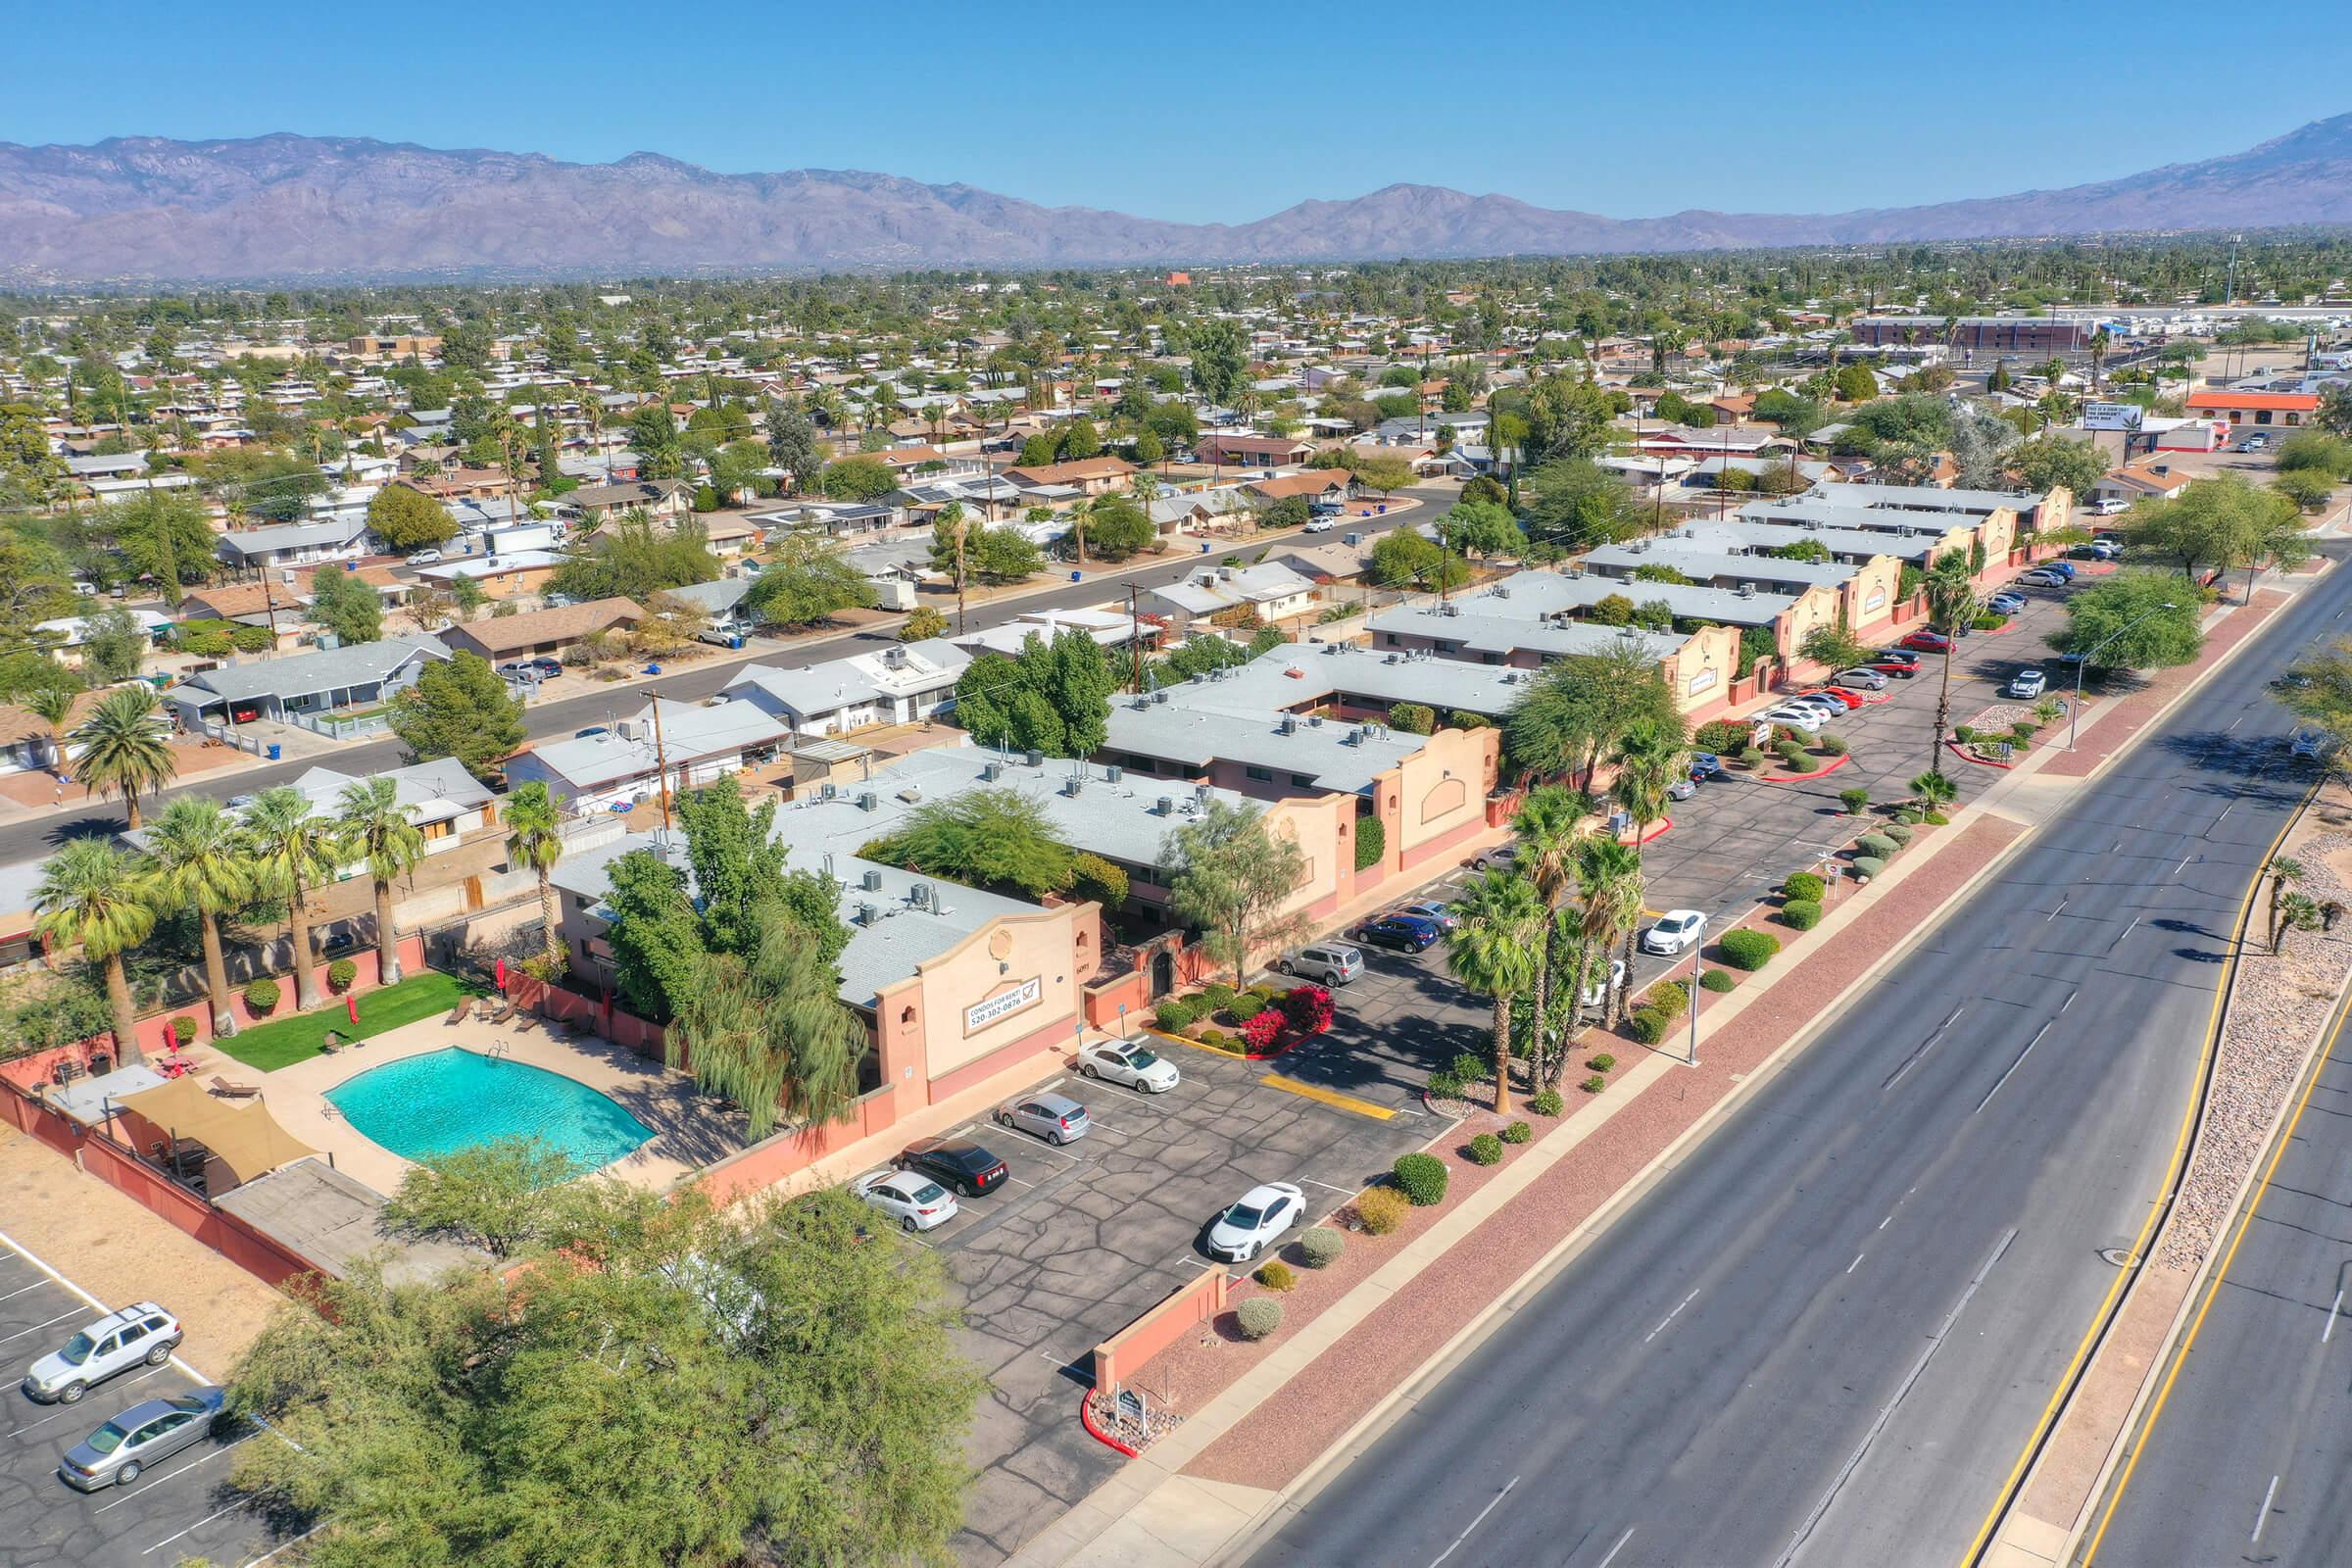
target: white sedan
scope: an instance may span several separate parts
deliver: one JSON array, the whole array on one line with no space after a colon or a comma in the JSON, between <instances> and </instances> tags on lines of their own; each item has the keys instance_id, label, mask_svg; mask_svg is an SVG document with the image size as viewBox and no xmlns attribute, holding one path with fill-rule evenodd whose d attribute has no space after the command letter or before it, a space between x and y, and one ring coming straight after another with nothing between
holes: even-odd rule
<instances>
[{"instance_id":1,"label":"white sedan","mask_svg":"<svg viewBox=\"0 0 2352 1568\"><path fill-rule=\"evenodd\" d=\"M1077 1054L1077 1070L1083 1076L1118 1084L1152 1095L1173 1090L1181 1079L1178 1068L1140 1041L1098 1040L1082 1044Z\"/></svg>"},{"instance_id":2,"label":"white sedan","mask_svg":"<svg viewBox=\"0 0 2352 1568\"><path fill-rule=\"evenodd\" d=\"M1817 707L1792 703L1778 707L1760 715L1768 722L1811 732L1821 730L1826 720L1825 712Z\"/></svg>"},{"instance_id":3,"label":"white sedan","mask_svg":"<svg viewBox=\"0 0 2352 1568\"><path fill-rule=\"evenodd\" d=\"M1304 1216L1304 1200L1300 1187L1285 1183L1272 1183L1254 1187L1214 1221L1205 1244L1210 1254L1220 1260L1237 1263L1250 1261Z\"/></svg>"},{"instance_id":4,"label":"white sedan","mask_svg":"<svg viewBox=\"0 0 2352 1568\"><path fill-rule=\"evenodd\" d=\"M864 1201L897 1218L903 1229L911 1232L932 1229L953 1219L958 1211L956 1197L935 1180L917 1171L888 1170L861 1179L853 1185L852 1192Z\"/></svg>"},{"instance_id":5,"label":"white sedan","mask_svg":"<svg viewBox=\"0 0 2352 1568\"><path fill-rule=\"evenodd\" d=\"M1645 953L1661 956L1675 956L1702 940L1707 917L1699 910L1678 909L1665 912L1641 938L1641 948Z\"/></svg>"},{"instance_id":6,"label":"white sedan","mask_svg":"<svg viewBox=\"0 0 2352 1568\"><path fill-rule=\"evenodd\" d=\"M1583 1004L1589 1007L1596 1007L1602 1004L1611 987L1623 985L1627 968L1622 960L1610 959L1605 976L1594 978L1584 994Z\"/></svg>"}]
</instances>

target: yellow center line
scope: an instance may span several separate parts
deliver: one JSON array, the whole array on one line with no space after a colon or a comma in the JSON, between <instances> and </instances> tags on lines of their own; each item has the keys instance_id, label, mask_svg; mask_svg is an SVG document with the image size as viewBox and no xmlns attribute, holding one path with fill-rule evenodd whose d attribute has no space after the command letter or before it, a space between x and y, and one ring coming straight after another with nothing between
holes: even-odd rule
<instances>
[{"instance_id":1,"label":"yellow center line","mask_svg":"<svg viewBox=\"0 0 2352 1568\"><path fill-rule=\"evenodd\" d=\"M1260 1084L1301 1096L1338 1108L1382 1121L1392 1119L1397 1113L1392 1108L1341 1093L1273 1074L1268 1074L1259 1080Z\"/></svg>"},{"instance_id":2,"label":"yellow center line","mask_svg":"<svg viewBox=\"0 0 2352 1568\"><path fill-rule=\"evenodd\" d=\"M2210 1281L2204 1298L2188 1330L2173 1353L2170 1366L2142 1424L2131 1456L2116 1483L2097 1529L2082 1559L2082 1568L2088 1568L2114 1519L2136 1466L2163 1412L2176 1380L2187 1358L2209 1311L2227 1279L2236 1254L2272 1184L2286 1148L2293 1142L2301 1117L2332 1054L2347 1017L2352 1015L2352 1004L2339 1009L2326 1042L2316 1057L2294 1111L2278 1142L2261 1183L2249 1199L2229 1249Z\"/></svg>"}]
</instances>

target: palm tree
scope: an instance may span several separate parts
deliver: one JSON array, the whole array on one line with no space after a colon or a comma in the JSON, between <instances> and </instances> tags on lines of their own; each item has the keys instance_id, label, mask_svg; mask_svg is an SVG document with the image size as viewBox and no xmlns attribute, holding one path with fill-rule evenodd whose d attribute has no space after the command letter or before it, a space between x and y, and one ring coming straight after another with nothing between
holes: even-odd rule
<instances>
[{"instance_id":1,"label":"palm tree","mask_svg":"<svg viewBox=\"0 0 2352 1568\"><path fill-rule=\"evenodd\" d=\"M1689 771L1690 761L1684 726L1678 717L1671 721L1653 718L1638 721L1619 742L1611 760L1618 768L1611 795L1633 819L1637 846L1644 838L1650 825L1664 816L1669 788Z\"/></svg>"},{"instance_id":2,"label":"palm tree","mask_svg":"<svg viewBox=\"0 0 2352 1568\"><path fill-rule=\"evenodd\" d=\"M66 777L65 760L66 728L78 695L63 686L46 686L37 688L24 697L21 705L45 723L49 730L50 763L52 770L61 781Z\"/></svg>"},{"instance_id":3,"label":"palm tree","mask_svg":"<svg viewBox=\"0 0 2352 1568\"><path fill-rule=\"evenodd\" d=\"M204 964L215 1037L225 1037L237 1032L220 937L220 921L250 899L256 882L256 867L239 821L213 798L191 795L172 801L149 831L154 888L164 907L192 906L199 916Z\"/></svg>"},{"instance_id":4,"label":"palm tree","mask_svg":"<svg viewBox=\"0 0 2352 1568\"><path fill-rule=\"evenodd\" d=\"M1630 979L1633 938L1643 913L1643 883L1640 850L1597 834L1580 841L1577 874L1582 907L1582 928L1587 939L1604 956L1619 939L1624 943L1623 974ZM1614 1013L1623 1022L1628 989L1622 979L1611 977L1603 1003L1603 1019Z\"/></svg>"},{"instance_id":5,"label":"palm tree","mask_svg":"<svg viewBox=\"0 0 2352 1568\"><path fill-rule=\"evenodd\" d=\"M1938 770L1941 747L1948 732L1949 705L1949 680L1952 652L1961 631L1975 620L1978 610L1976 587L1965 555L1952 551L1934 564L1925 577L1930 624L1945 637L1935 735L1931 739L1930 772Z\"/></svg>"},{"instance_id":6,"label":"palm tree","mask_svg":"<svg viewBox=\"0 0 2352 1568\"><path fill-rule=\"evenodd\" d=\"M317 1007L322 1000L316 978L316 951L307 905L308 891L332 879L337 868L335 823L316 813L310 800L294 787L283 784L261 793L246 810L246 826L261 890L287 900L298 1007L303 1011Z\"/></svg>"},{"instance_id":7,"label":"palm tree","mask_svg":"<svg viewBox=\"0 0 2352 1568\"><path fill-rule=\"evenodd\" d=\"M1529 790L1513 818L1519 867L1532 883L1547 911L1558 911L1574 883L1579 825L1585 810L1581 799L1558 785L1547 785ZM1544 962L1538 970L1533 993L1536 1039L1534 1054L1539 1063L1548 1063L1549 1054L1544 1037L1550 1002L1557 986L1566 938L1555 925L1546 932Z\"/></svg>"},{"instance_id":8,"label":"palm tree","mask_svg":"<svg viewBox=\"0 0 2352 1568\"><path fill-rule=\"evenodd\" d=\"M424 853L425 839L410 817L413 808L399 801L397 787L393 780L380 776L351 783L338 795L336 827L342 859L365 859L373 883L380 981L384 986L398 982L401 974L393 917L392 881L410 872Z\"/></svg>"},{"instance_id":9,"label":"palm tree","mask_svg":"<svg viewBox=\"0 0 2352 1568\"><path fill-rule=\"evenodd\" d=\"M129 686L116 689L98 703L70 738L81 748L78 772L83 785L103 797L120 793L125 804L127 827L141 827L138 795L160 791L177 772L159 713L159 699L151 687Z\"/></svg>"},{"instance_id":10,"label":"palm tree","mask_svg":"<svg viewBox=\"0 0 2352 1568\"><path fill-rule=\"evenodd\" d=\"M1508 1113L1512 1001L1532 988L1542 964L1542 949L1548 913L1533 883L1525 877L1497 869L1489 871L1449 907L1457 922L1446 934L1448 964L1456 979L1493 1000L1493 1043L1495 1077L1494 1110L1499 1115Z\"/></svg>"},{"instance_id":11,"label":"palm tree","mask_svg":"<svg viewBox=\"0 0 2352 1568\"><path fill-rule=\"evenodd\" d=\"M1074 563L1082 568L1087 563L1085 529L1102 504L1102 498L1090 496L1073 505L1067 514L1070 526L1069 531L1075 548Z\"/></svg>"},{"instance_id":12,"label":"palm tree","mask_svg":"<svg viewBox=\"0 0 2352 1568\"><path fill-rule=\"evenodd\" d=\"M558 908L549 874L564 853L560 830L561 814L544 782L534 780L519 785L508 795L500 816L510 832L506 845L510 865L529 865L536 875L543 921L544 953L551 967L563 961L565 950L561 938Z\"/></svg>"},{"instance_id":13,"label":"palm tree","mask_svg":"<svg viewBox=\"0 0 2352 1568\"><path fill-rule=\"evenodd\" d=\"M134 857L102 840L75 838L47 862L33 896L34 931L50 949L80 947L86 957L100 963L112 1010L118 1066L143 1061L137 1042L133 1004L122 955L150 935L156 917L143 868Z\"/></svg>"},{"instance_id":14,"label":"palm tree","mask_svg":"<svg viewBox=\"0 0 2352 1568\"><path fill-rule=\"evenodd\" d=\"M2290 887L2305 877L2306 869L2300 860L2281 856L2274 858L2264 868L2271 880L2267 916L2269 946L2274 954L2278 953L2285 926L2286 907L2290 900L2302 896L2290 893Z\"/></svg>"},{"instance_id":15,"label":"palm tree","mask_svg":"<svg viewBox=\"0 0 2352 1568\"><path fill-rule=\"evenodd\" d=\"M1956 799L1958 788L1956 782L1937 768L1910 779L1909 786L1913 797L1926 811L1939 811Z\"/></svg>"}]
</instances>

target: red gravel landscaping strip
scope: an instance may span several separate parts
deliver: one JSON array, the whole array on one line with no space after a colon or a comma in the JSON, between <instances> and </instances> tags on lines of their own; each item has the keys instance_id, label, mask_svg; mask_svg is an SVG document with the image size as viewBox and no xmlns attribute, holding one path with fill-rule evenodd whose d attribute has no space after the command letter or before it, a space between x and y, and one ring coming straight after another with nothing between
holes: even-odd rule
<instances>
[{"instance_id":1,"label":"red gravel landscaping strip","mask_svg":"<svg viewBox=\"0 0 2352 1568\"><path fill-rule=\"evenodd\" d=\"M1187 1467L1188 1474L1263 1488L1284 1486L1431 1357L1460 1326L1514 1285L1565 1232L1597 1209L1675 1138L1813 1019L1869 964L1936 913L1974 873L2025 829L2006 818L1980 816L1938 853L1855 922L1803 956L1797 965L1706 1045L1701 1067L1662 1077L1548 1171L1216 1441Z\"/></svg>"},{"instance_id":2,"label":"red gravel landscaping strip","mask_svg":"<svg viewBox=\"0 0 2352 1568\"><path fill-rule=\"evenodd\" d=\"M2084 777L2155 718L2159 710L2180 689L2230 653L2235 645L2260 629L2292 597L2277 590L2258 591L2251 604L2234 612L2211 634L2199 659L2190 665L2158 672L2144 689L2114 704L2115 710L2085 734L2075 752L2054 757L2041 769L2054 777Z\"/></svg>"}]
</instances>

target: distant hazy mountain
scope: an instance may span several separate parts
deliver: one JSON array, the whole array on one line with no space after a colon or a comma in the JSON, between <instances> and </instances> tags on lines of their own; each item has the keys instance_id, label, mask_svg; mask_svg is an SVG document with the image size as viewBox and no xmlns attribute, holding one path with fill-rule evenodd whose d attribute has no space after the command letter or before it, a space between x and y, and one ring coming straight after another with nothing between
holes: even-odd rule
<instances>
[{"instance_id":1,"label":"distant hazy mountain","mask_svg":"<svg viewBox=\"0 0 2352 1568\"><path fill-rule=\"evenodd\" d=\"M1911 208L1784 217L1692 211L1631 220L1535 207L1508 197L1398 183L1351 200L1305 202L1249 224L1183 224L1084 208L1048 208L960 184L929 185L882 174L818 171L725 175L645 152L606 165L568 164L541 156L286 134L208 142L124 137L86 147L0 145L0 281L19 283L638 274L949 265L1019 266L1615 252L2352 222L2352 114L2316 122L2246 152L2095 184Z\"/></svg>"}]
</instances>

